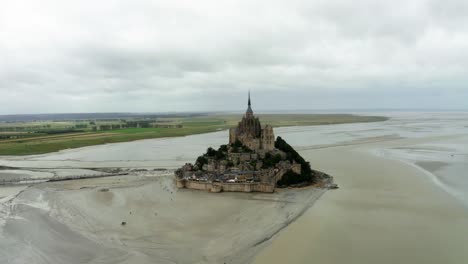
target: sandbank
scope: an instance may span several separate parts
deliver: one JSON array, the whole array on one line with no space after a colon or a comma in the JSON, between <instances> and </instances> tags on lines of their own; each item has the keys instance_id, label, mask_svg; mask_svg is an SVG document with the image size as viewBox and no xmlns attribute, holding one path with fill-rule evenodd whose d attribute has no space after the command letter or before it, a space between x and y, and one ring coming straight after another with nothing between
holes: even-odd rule
<instances>
[{"instance_id":1,"label":"sandbank","mask_svg":"<svg viewBox=\"0 0 468 264\"><path fill-rule=\"evenodd\" d=\"M432 182L425 172L410 164L401 161L374 156L370 150L377 145L369 145L335 147L303 151L304 156L313 162L315 168L330 173L341 188L324 194L317 204L275 238L270 246L260 253L255 260L255 264L272 263L390 263L468 263L468 212L463 204ZM387 146L379 142L379 147L391 147L424 141L424 139L406 139L389 142Z\"/></svg>"}]
</instances>

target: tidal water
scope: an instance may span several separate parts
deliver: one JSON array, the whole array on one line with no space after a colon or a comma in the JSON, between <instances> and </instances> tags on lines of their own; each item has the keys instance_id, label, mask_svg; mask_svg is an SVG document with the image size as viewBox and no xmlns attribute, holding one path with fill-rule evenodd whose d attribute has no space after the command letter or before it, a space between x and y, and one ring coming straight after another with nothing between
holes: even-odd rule
<instances>
[{"instance_id":1,"label":"tidal water","mask_svg":"<svg viewBox=\"0 0 468 264\"><path fill-rule=\"evenodd\" d=\"M392 118L386 122L314 126L275 128L275 134L282 137L289 143L300 151L304 149L323 148L365 142L376 142L374 153L387 158L398 159L413 164L426 171L429 177L433 177L434 182L458 198L468 203L468 172L468 113L456 113L452 112L438 113L367 113L371 115L384 115ZM174 169L188 162L192 162L209 147L217 147L222 144L226 144L228 139L228 131L221 131L213 133L174 138L153 139L122 143L109 144L62 151L54 153L21 157L0 156L0 165L21 168L25 169L13 172L24 177L33 177L39 173L36 169L62 171L76 169L116 167L127 168L161 168ZM386 142L400 138L421 139L421 143L411 144L405 147L394 148L386 146L379 146L378 142ZM0 172L0 178L13 177L11 172ZM424 139L430 139L428 144Z\"/></svg>"}]
</instances>

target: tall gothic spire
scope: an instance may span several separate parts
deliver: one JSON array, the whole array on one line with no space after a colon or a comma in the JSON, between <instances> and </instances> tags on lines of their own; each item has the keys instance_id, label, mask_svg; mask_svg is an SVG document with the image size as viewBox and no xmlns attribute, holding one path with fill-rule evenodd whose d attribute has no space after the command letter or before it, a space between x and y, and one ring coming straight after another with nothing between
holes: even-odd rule
<instances>
[{"instance_id":1,"label":"tall gothic spire","mask_svg":"<svg viewBox=\"0 0 468 264\"><path fill-rule=\"evenodd\" d=\"M246 112L246 113L248 116L252 116L253 114L253 112L251 108L250 92L250 91L249 89L248 96L248 108Z\"/></svg>"}]
</instances>

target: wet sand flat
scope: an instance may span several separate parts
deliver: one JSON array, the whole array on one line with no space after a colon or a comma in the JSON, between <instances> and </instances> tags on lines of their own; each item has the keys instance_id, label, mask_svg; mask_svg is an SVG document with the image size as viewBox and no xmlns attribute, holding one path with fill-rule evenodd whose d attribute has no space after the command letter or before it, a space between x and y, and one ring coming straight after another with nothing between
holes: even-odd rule
<instances>
[{"instance_id":1,"label":"wet sand flat","mask_svg":"<svg viewBox=\"0 0 468 264\"><path fill-rule=\"evenodd\" d=\"M380 158L360 149L349 147L338 147L319 150L307 151L304 155L315 163L318 169L329 172L334 176L341 188L335 191L327 192L314 207L275 238L270 246L259 254L254 263L258 264L269 263L421 263L468 263L468 212L462 204L431 182L423 172L412 166L399 161Z\"/></svg>"},{"instance_id":2,"label":"wet sand flat","mask_svg":"<svg viewBox=\"0 0 468 264\"><path fill-rule=\"evenodd\" d=\"M386 122L326 126L277 128L275 132L291 144L311 163L312 167L332 175L341 188L332 192L291 190L271 194L215 194L185 190L174 190L170 177L154 178L161 176L152 168L176 168L187 162L192 162L209 146L217 146L226 142L227 131L170 139L161 139L95 146L42 155L19 157L0 157L0 165L20 168L25 173L29 170L49 172L58 175L96 168L148 168L147 172L140 172L134 175L40 184L29 187L0 188L0 237L0 263L236 263L250 263L259 251L258 263L467 263L468 245L467 239L468 221L466 208L460 202L466 201L468 158L468 114L455 115L451 113L433 114L402 114ZM78 243L76 251L65 250Z\"/></svg>"},{"instance_id":3,"label":"wet sand flat","mask_svg":"<svg viewBox=\"0 0 468 264\"><path fill-rule=\"evenodd\" d=\"M183 189L174 189L173 174L163 176L149 177L135 175L38 184L22 192L10 203L0 242L0 264L16 258L12 263L96 263L248 263L257 252L267 246L271 237L297 218L323 194L325 190L312 188L297 190L285 190L273 194L251 193L212 193Z\"/></svg>"}]
</instances>

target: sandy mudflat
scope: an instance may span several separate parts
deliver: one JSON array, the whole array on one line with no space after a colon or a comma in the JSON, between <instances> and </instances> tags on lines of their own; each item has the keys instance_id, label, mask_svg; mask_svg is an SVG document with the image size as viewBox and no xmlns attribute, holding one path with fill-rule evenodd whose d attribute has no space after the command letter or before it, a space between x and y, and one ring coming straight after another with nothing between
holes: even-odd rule
<instances>
[{"instance_id":1,"label":"sandy mudflat","mask_svg":"<svg viewBox=\"0 0 468 264\"><path fill-rule=\"evenodd\" d=\"M374 156L367 149L375 146L362 146L356 147L338 147L306 151L305 156L314 163L316 168L327 172L334 176L341 189L325 193L317 204L275 238L270 246L260 253L254 262L258 264L269 263L360 263L435 263L468 263L468 212L462 203L434 184L424 172L409 164L394 160ZM410 144L412 140L396 140L383 147L397 146Z\"/></svg>"},{"instance_id":2,"label":"sandy mudflat","mask_svg":"<svg viewBox=\"0 0 468 264\"><path fill-rule=\"evenodd\" d=\"M350 124L327 126L277 128L274 132L296 148L316 169L332 174L341 189L326 192L314 190L287 191L274 194L212 194L187 190L175 191L169 177L155 178L153 168L176 168L187 162L192 162L208 147L226 143L227 131L178 138L146 140L89 147L47 154L21 157L0 157L0 165L23 168L22 173L38 169L58 175L75 173L90 168L145 168L151 170L136 176L117 177L42 184L26 189L22 186L0 188L0 263L248 263L256 257L256 263L409 263L413 264L442 263L468 263L468 114L440 113L402 113L383 123Z\"/></svg>"},{"instance_id":3,"label":"sandy mudflat","mask_svg":"<svg viewBox=\"0 0 468 264\"><path fill-rule=\"evenodd\" d=\"M269 238L286 226L314 203L325 191L320 189L287 190L272 194L222 193L218 194L174 188L173 175L151 177L139 176L124 176L39 184L20 193L10 204L0 242L0 263L174 263L248 263L256 253L269 243Z\"/></svg>"}]
</instances>

